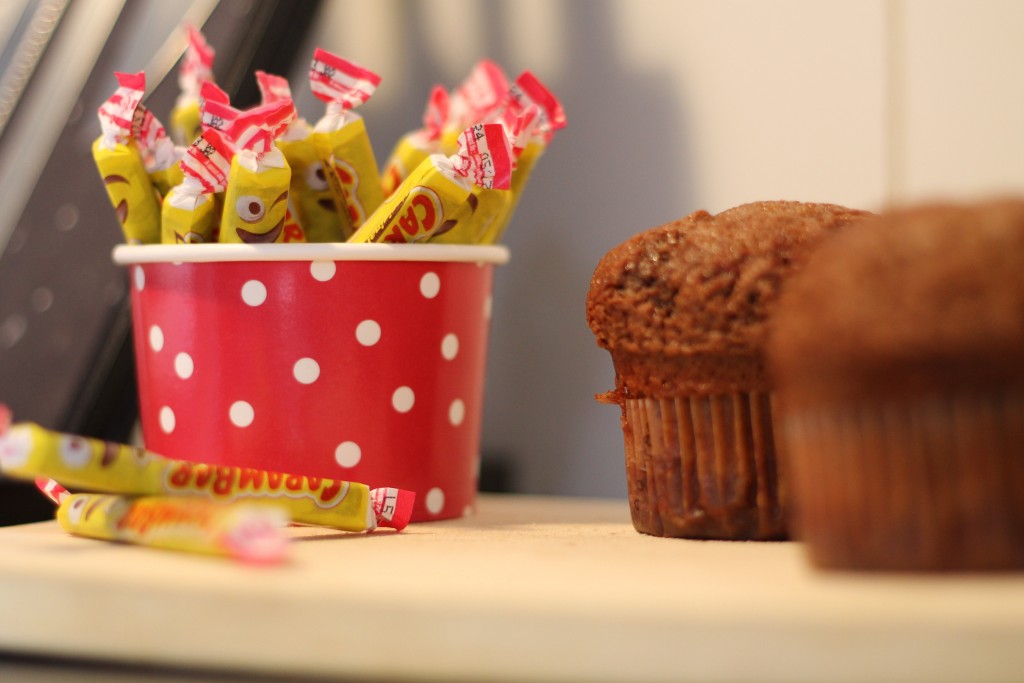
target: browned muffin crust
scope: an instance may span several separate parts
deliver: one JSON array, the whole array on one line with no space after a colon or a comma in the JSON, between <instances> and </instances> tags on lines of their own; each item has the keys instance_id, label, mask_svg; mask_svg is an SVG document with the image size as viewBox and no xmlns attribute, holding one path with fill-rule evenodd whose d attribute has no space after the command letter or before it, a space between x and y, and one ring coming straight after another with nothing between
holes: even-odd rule
<instances>
[{"instance_id":1,"label":"browned muffin crust","mask_svg":"<svg viewBox=\"0 0 1024 683\"><path fill-rule=\"evenodd\" d=\"M684 393L707 393L767 389L769 384L762 359L767 317L778 296L781 282L806 259L810 251L823 235L870 214L835 205L780 201L745 204L715 215L702 211L639 234L609 251L600 261L593 276L587 300L587 319L599 345L611 352L617 368L618 390L622 396L669 396Z\"/></svg>"},{"instance_id":2,"label":"browned muffin crust","mask_svg":"<svg viewBox=\"0 0 1024 683\"><path fill-rule=\"evenodd\" d=\"M788 285L776 312L769 348L773 376L786 388L787 401L839 401L920 394L954 388L964 390L1024 386L1024 200L1004 199L969 205L934 205L893 211L828 240Z\"/></svg>"}]
</instances>

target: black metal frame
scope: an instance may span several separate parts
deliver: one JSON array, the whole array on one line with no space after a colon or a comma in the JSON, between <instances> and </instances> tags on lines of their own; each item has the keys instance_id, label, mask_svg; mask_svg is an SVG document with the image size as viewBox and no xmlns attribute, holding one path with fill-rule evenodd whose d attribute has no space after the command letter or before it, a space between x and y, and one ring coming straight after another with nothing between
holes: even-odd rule
<instances>
[{"instance_id":1,"label":"black metal frame","mask_svg":"<svg viewBox=\"0 0 1024 683\"><path fill-rule=\"evenodd\" d=\"M116 441L128 441L137 418L137 401L126 274L111 263L110 250L121 239L120 231L92 161L88 143L100 133L94 111L115 87L112 71L129 71L132 66L112 63L119 41L130 40L139 19L138 4L127 2L83 89L75 112L67 123L4 253L0 255L0 323L17 311L30 311L25 335L9 348L0 348L0 402L8 403L16 421L34 421L51 428ZM256 103L259 93L252 74L256 68L285 75L302 56L298 51L318 12L319 0L220 0L201 30L217 52L214 68L215 78L240 108ZM0 526L52 517L53 507L27 483L0 479ZM147 105L156 112L168 112L178 92L175 70L147 96ZM54 228L53 214L60 206L74 206L78 224L71 230ZM34 313L28 303L38 296L44 281L54 304Z\"/></svg>"}]
</instances>

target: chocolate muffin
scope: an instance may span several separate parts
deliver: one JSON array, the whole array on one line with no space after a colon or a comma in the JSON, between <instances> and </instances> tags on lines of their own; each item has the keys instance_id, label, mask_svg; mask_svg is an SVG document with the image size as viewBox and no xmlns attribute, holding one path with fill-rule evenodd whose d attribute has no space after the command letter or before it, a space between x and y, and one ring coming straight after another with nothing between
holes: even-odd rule
<instances>
[{"instance_id":1,"label":"chocolate muffin","mask_svg":"<svg viewBox=\"0 0 1024 683\"><path fill-rule=\"evenodd\" d=\"M1024 201L1013 199L965 205L932 205L893 211L828 240L788 286L780 301L769 345L770 368L777 382L787 463L796 500L795 529L816 566L832 568L891 570L971 570L1024 568L1024 222Z\"/></svg>"},{"instance_id":2,"label":"chocolate muffin","mask_svg":"<svg viewBox=\"0 0 1024 683\"><path fill-rule=\"evenodd\" d=\"M634 527L640 532L662 536L719 539L781 539L787 537L785 484L777 466L772 423L772 384L766 372L763 349L769 318L783 282L801 265L821 237L867 214L838 206L781 201L746 204L715 215L702 211L635 236L606 253L594 272L587 300L587 319L599 345L610 352L615 370L615 389L597 398L620 406L625 446L628 491Z\"/></svg>"}]
</instances>

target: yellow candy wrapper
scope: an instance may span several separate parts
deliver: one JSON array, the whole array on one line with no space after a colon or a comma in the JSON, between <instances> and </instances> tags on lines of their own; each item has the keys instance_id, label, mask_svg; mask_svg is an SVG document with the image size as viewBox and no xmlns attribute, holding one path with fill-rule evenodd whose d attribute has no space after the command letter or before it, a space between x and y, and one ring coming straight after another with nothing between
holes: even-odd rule
<instances>
[{"instance_id":1,"label":"yellow candy wrapper","mask_svg":"<svg viewBox=\"0 0 1024 683\"><path fill-rule=\"evenodd\" d=\"M180 184L184 179L179 163L181 159L176 159L171 165L164 168L160 168L148 171L155 190L164 198L172 188Z\"/></svg>"},{"instance_id":2,"label":"yellow candy wrapper","mask_svg":"<svg viewBox=\"0 0 1024 683\"><path fill-rule=\"evenodd\" d=\"M207 129L187 151L179 165L184 180L169 192L162 205L162 241L167 244L212 242L219 219L215 197L225 190L230 171L232 150L215 129Z\"/></svg>"},{"instance_id":3,"label":"yellow candy wrapper","mask_svg":"<svg viewBox=\"0 0 1024 683\"><path fill-rule=\"evenodd\" d=\"M456 211L462 207L471 191L469 183L453 171L447 158L439 154L427 158L420 165L357 231L348 241L354 243L377 242L394 242L398 243L424 241L452 220Z\"/></svg>"},{"instance_id":4,"label":"yellow candy wrapper","mask_svg":"<svg viewBox=\"0 0 1024 683\"><path fill-rule=\"evenodd\" d=\"M503 205L483 227L476 241L481 244L495 244L499 242L512 216L535 164L546 148L546 144L538 141L529 142L519 155L512 173L510 188Z\"/></svg>"},{"instance_id":5,"label":"yellow candy wrapper","mask_svg":"<svg viewBox=\"0 0 1024 683\"><path fill-rule=\"evenodd\" d=\"M348 212L353 228L361 225L380 205L384 198L380 175L364 121L352 109L368 100L381 80L375 73L321 49L316 49L309 74L313 94L327 104L326 114L314 126L314 143L331 187L339 213Z\"/></svg>"},{"instance_id":6,"label":"yellow candy wrapper","mask_svg":"<svg viewBox=\"0 0 1024 683\"><path fill-rule=\"evenodd\" d=\"M469 197L461 220L450 230L434 235L430 241L436 243L463 244L477 244L485 241L487 234L495 223L503 221L510 211L510 207L513 201L510 191L502 191L478 186L474 186ZM506 117L502 118L500 122L509 138L514 160L517 152L517 141L531 135L535 124L538 120L537 108L531 107L512 120ZM514 164L510 183L515 184L518 164Z\"/></svg>"},{"instance_id":7,"label":"yellow candy wrapper","mask_svg":"<svg viewBox=\"0 0 1024 683\"><path fill-rule=\"evenodd\" d=\"M200 97L201 82L214 80L212 69L214 58L214 50L207 43L201 32L189 24L186 28L188 35L188 43L179 70L178 80L180 93L170 115L171 137L180 145L189 145L201 134Z\"/></svg>"},{"instance_id":8,"label":"yellow candy wrapper","mask_svg":"<svg viewBox=\"0 0 1024 683\"><path fill-rule=\"evenodd\" d=\"M313 141L311 128L310 133L304 137L289 139L287 135L277 140L277 145L291 168L291 176L289 188L289 206L296 221L302 228L307 242L342 242L354 231L349 214L342 215L339 211L319 155Z\"/></svg>"},{"instance_id":9,"label":"yellow candy wrapper","mask_svg":"<svg viewBox=\"0 0 1024 683\"><path fill-rule=\"evenodd\" d=\"M403 135L398 141L381 173L382 191L385 198L391 196L408 174L415 169L431 154L442 153L441 144L441 135L444 124L448 117L449 101L447 92L441 85L435 85L431 92L423 117L423 127Z\"/></svg>"},{"instance_id":10,"label":"yellow candy wrapper","mask_svg":"<svg viewBox=\"0 0 1024 683\"><path fill-rule=\"evenodd\" d=\"M145 75L141 72L134 74L115 73L120 86L98 110L102 131L101 136L95 140L92 146L93 157L127 241L131 244L159 243L161 238L159 198L145 167L141 154L132 137L133 119L145 88Z\"/></svg>"},{"instance_id":11,"label":"yellow candy wrapper","mask_svg":"<svg viewBox=\"0 0 1024 683\"><path fill-rule=\"evenodd\" d=\"M285 559L288 546L288 538L283 531L289 520L283 508L273 504L239 503L226 504L205 500L163 496L131 497L118 495L81 493L68 495L59 506L56 517L63 530L74 535L177 551L230 557L244 562L266 564L279 562Z\"/></svg>"},{"instance_id":12,"label":"yellow candy wrapper","mask_svg":"<svg viewBox=\"0 0 1024 683\"><path fill-rule=\"evenodd\" d=\"M361 225L369 214L377 208L383 200L380 178L363 119L353 113L346 124L340 129L326 132L315 129L313 136L315 148L333 192L340 191L352 225ZM336 202L340 210L342 202Z\"/></svg>"},{"instance_id":13,"label":"yellow candy wrapper","mask_svg":"<svg viewBox=\"0 0 1024 683\"><path fill-rule=\"evenodd\" d=\"M484 241L487 230L499 217L507 212L511 202L510 191L474 187L461 212L461 220L451 229L430 237L430 243L461 244L477 244ZM513 179L516 171L512 169Z\"/></svg>"},{"instance_id":14,"label":"yellow candy wrapper","mask_svg":"<svg viewBox=\"0 0 1024 683\"><path fill-rule=\"evenodd\" d=\"M463 244L477 244L483 242L490 227L509 213L509 208L513 200L510 191L483 187L475 184L462 212L462 218L450 230L440 231L431 237L430 241L434 243ZM508 136L512 149L513 161L516 157L516 141L524 135L528 135L536 118L535 109L531 108L528 112L517 118L511 126L504 119L500 122ZM516 165L514 161L511 182L515 183Z\"/></svg>"},{"instance_id":15,"label":"yellow candy wrapper","mask_svg":"<svg viewBox=\"0 0 1024 683\"><path fill-rule=\"evenodd\" d=\"M230 171L224 196L218 238L220 243L272 243L285 241L291 171L283 154L274 144L274 139L288 124L288 118L293 110L289 102L274 102L244 111L233 110L229 105L208 101L203 104L207 112L213 112L224 121L223 136L236 151L231 161Z\"/></svg>"},{"instance_id":16,"label":"yellow candy wrapper","mask_svg":"<svg viewBox=\"0 0 1024 683\"><path fill-rule=\"evenodd\" d=\"M251 244L283 242L285 222L288 205L288 191L291 175L291 171L280 150L275 148L263 155L258 155L247 149L237 153L232 160L220 224L219 243L247 243Z\"/></svg>"},{"instance_id":17,"label":"yellow candy wrapper","mask_svg":"<svg viewBox=\"0 0 1024 683\"><path fill-rule=\"evenodd\" d=\"M0 436L0 470L3 474L31 480L40 477L46 477L72 489L137 496L190 496L224 502L243 501L271 501L283 507L293 522L352 531L364 531L379 527L402 529L408 522L415 494L392 488L371 489L360 483L229 466L220 466L168 459L140 448L51 431L30 423L16 423Z\"/></svg>"},{"instance_id":18,"label":"yellow candy wrapper","mask_svg":"<svg viewBox=\"0 0 1024 683\"><path fill-rule=\"evenodd\" d=\"M200 117L200 106L198 100L183 102L172 109L169 121L175 140L182 144L187 140L195 138L201 132Z\"/></svg>"},{"instance_id":19,"label":"yellow candy wrapper","mask_svg":"<svg viewBox=\"0 0 1024 683\"><path fill-rule=\"evenodd\" d=\"M218 226L215 202L212 194L204 193L201 188L189 179L169 192L162 206L162 244L207 243L213 241L215 228Z\"/></svg>"},{"instance_id":20,"label":"yellow candy wrapper","mask_svg":"<svg viewBox=\"0 0 1024 683\"><path fill-rule=\"evenodd\" d=\"M385 199L391 196L411 171L415 169L428 157L432 154L440 153L439 144L438 149L431 151L428 144L420 137L411 133L401 137L392 151L381 175L382 189Z\"/></svg>"},{"instance_id":21,"label":"yellow candy wrapper","mask_svg":"<svg viewBox=\"0 0 1024 683\"><path fill-rule=\"evenodd\" d=\"M175 186L181 183L184 178L180 165L180 161L184 152L183 148L175 146L167 134L163 125L146 106L140 103L137 107L133 121L133 136L139 149L147 172L158 194L163 198Z\"/></svg>"},{"instance_id":22,"label":"yellow candy wrapper","mask_svg":"<svg viewBox=\"0 0 1024 683\"><path fill-rule=\"evenodd\" d=\"M100 137L92 146L93 157L128 244L148 244L160 242L160 208L155 189L145 169L140 155L134 144L118 144L107 148Z\"/></svg>"},{"instance_id":23,"label":"yellow candy wrapper","mask_svg":"<svg viewBox=\"0 0 1024 683\"><path fill-rule=\"evenodd\" d=\"M264 104L286 101L292 106L291 122L275 142L283 154L291 170L289 190L289 209L294 219L302 229L306 242L343 242L354 230L347 212L343 215L338 211L327 176L315 145L311 126L295 112L289 85L284 78L257 70L256 75Z\"/></svg>"},{"instance_id":24,"label":"yellow candy wrapper","mask_svg":"<svg viewBox=\"0 0 1024 683\"><path fill-rule=\"evenodd\" d=\"M511 147L501 124L481 124L467 129L459 139L459 152L453 156L433 155L424 160L420 165L361 227L349 241L354 242L414 242L427 240L434 235L455 229L465 212L474 185L502 190L509 186L511 167Z\"/></svg>"}]
</instances>

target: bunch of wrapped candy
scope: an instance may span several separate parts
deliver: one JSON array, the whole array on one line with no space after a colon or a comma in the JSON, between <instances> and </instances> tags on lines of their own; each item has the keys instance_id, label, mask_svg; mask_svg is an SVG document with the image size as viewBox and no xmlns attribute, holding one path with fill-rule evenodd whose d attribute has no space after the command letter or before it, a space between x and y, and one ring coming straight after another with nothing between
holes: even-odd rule
<instances>
[{"instance_id":1,"label":"bunch of wrapped candy","mask_svg":"<svg viewBox=\"0 0 1024 683\"><path fill-rule=\"evenodd\" d=\"M409 521L415 496L410 492L392 488L370 489L362 484L332 479L294 475L228 466L215 466L168 459L140 448L49 431L31 423L10 424L10 412L0 405L0 473L36 481L40 489L59 505L57 519L62 528L72 534L182 551L223 555L250 562L275 562L284 559L288 538L282 530L290 522L356 532L382 528L403 529ZM68 493L66 485L89 493Z\"/></svg>"},{"instance_id":2,"label":"bunch of wrapped candy","mask_svg":"<svg viewBox=\"0 0 1024 683\"><path fill-rule=\"evenodd\" d=\"M363 118L355 110L372 96L381 80L376 73L317 48L309 73L310 90L326 105L324 115L312 126L298 114L286 79L257 71L262 103L246 111L232 107L228 97L212 80L213 51L197 30L189 29L189 44L180 72L181 95L171 115L175 136L189 147L175 146L162 125L143 104L145 74L116 74L120 87L98 110L102 133L93 146L94 158L129 243L417 242L488 244L499 241L514 212L533 167L566 119L559 101L531 72L524 72L511 84L495 63L483 60L450 95L441 85L432 89L421 128L403 135L380 172Z\"/></svg>"}]
</instances>

